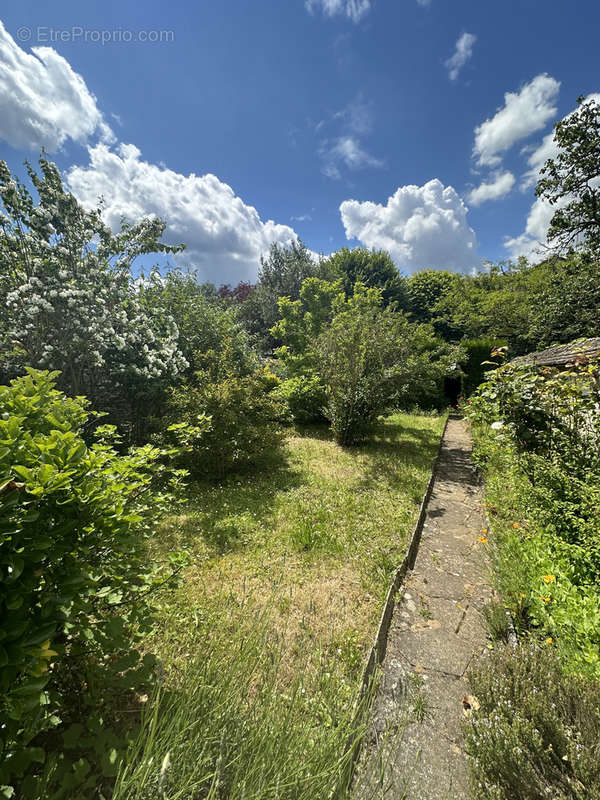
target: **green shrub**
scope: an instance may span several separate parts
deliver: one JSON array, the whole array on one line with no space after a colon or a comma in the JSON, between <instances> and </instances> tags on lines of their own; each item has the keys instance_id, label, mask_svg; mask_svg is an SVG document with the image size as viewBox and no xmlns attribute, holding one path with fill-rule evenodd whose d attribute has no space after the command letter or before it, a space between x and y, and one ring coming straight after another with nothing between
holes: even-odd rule
<instances>
[{"instance_id":1,"label":"green shrub","mask_svg":"<svg viewBox=\"0 0 600 800\"><path fill-rule=\"evenodd\" d=\"M196 432L185 451L177 457L178 463L196 477L220 478L229 472L262 466L277 455L284 438L284 424L289 423L289 414L285 402L274 390L279 384L279 379L266 367L248 376L230 376L214 382L206 373L198 372L195 380L172 390L169 406L169 417L174 424L162 436L163 441L179 441L177 430L181 425ZM207 418L211 423L207 426L202 424Z\"/></svg>"},{"instance_id":2,"label":"green shrub","mask_svg":"<svg viewBox=\"0 0 600 800\"><path fill-rule=\"evenodd\" d=\"M348 445L361 441L371 431L379 416L396 407L406 407L412 405L419 390L415 387L422 375L424 379L423 398L431 391L432 370L428 335L422 326L411 325L403 314L382 306L381 291L356 284L354 296L347 300L338 298L334 304L335 314L330 324L322 331L317 342L318 372L326 388L327 396L326 413L336 440L341 444ZM440 361L433 369L437 376L444 375Z\"/></svg>"},{"instance_id":3,"label":"green shrub","mask_svg":"<svg viewBox=\"0 0 600 800\"><path fill-rule=\"evenodd\" d=\"M564 665L571 670L600 677L600 545L600 423L597 412L600 397L594 365L586 365L565 372L511 364L497 371L472 399L468 412L476 427L476 457L484 468L489 508L496 537L495 557L500 591L521 629L534 628L554 639Z\"/></svg>"},{"instance_id":4,"label":"green shrub","mask_svg":"<svg viewBox=\"0 0 600 800\"><path fill-rule=\"evenodd\" d=\"M502 648L483 660L470 675L471 690L480 704L465 727L467 751L471 757L474 796L483 800L541 800L550 797L554 800L581 800L600 797L600 683L564 674L551 643L544 646L528 645L517 648Z\"/></svg>"},{"instance_id":5,"label":"green shrub","mask_svg":"<svg viewBox=\"0 0 600 800\"><path fill-rule=\"evenodd\" d=\"M320 423L327 422L324 410L327 402L325 387L318 376L314 374L307 374L293 377L283 381L276 391L278 395L285 399L295 421L301 424Z\"/></svg>"},{"instance_id":6,"label":"green shrub","mask_svg":"<svg viewBox=\"0 0 600 800\"><path fill-rule=\"evenodd\" d=\"M135 649L151 621L149 605L142 599L157 577L155 569L147 563L143 543L157 514L171 498L153 489L161 452L149 445L119 456L113 447L109 425L96 431L101 440L89 447L82 434L92 420L84 398L69 399L53 387L58 374L28 370L28 375L0 388L0 700L2 760L0 767L0 785L20 784L22 797L37 797L35 774L42 769L52 772L54 783L38 796L48 797L58 784L69 798L93 789L101 780L90 762L88 747L106 777L114 774L119 739L107 729L108 717L100 711L111 695L127 692L145 682L153 663Z\"/></svg>"}]
</instances>

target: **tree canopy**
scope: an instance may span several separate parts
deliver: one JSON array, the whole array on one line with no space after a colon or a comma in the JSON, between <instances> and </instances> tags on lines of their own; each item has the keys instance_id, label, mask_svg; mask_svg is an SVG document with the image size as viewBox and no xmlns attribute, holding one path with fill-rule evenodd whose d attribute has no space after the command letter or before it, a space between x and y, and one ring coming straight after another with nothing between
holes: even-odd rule
<instances>
[{"instance_id":1,"label":"tree canopy","mask_svg":"<svg viewBox=\"0 0 600 800\"><path fill-rule=\"evenodd\" d=\"M586 100L582 95L578 100L579 108L556 124L554 139L559 151L556 156L548 160L542 170L536 189L537 196L548 201L555 209L548 232L548 242L562 250L582 245L597 251L600 246L600 104L594 100Z\"/></svg>"}]
</instances>

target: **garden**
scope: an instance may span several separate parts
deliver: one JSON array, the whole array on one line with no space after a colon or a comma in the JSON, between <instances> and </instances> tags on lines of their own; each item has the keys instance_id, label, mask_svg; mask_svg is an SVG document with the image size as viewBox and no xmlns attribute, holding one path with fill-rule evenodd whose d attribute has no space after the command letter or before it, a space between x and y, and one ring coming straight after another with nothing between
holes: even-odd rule
<instances>
[{"instance_id":1,"label":"garden","mask_svg":"<svg viewBox=\"0 0 600 800\"><path fill-rule=\"evenodd\" d=\"M357 706L364 663L392 577L405 551L434 462L449 406L456 402L473 429L476 460L485 479L489 548L499 601L487 610L491 654L470 676L478 706L464 728L477 796L496 800L600 797L600 586L600 388L597 359L576 355L561 368L513 358L551 344L593 337L600 328L596 228L577 225L584 244L537 263L488 264L475 275L427 269L402 277L387 252L354 248L315 258L300 241L274 246L261 262L256 283L214 287L168 261L186 248L162 242L166 223L156 218L124 223L116 233L105 225L101 209L87 210L65 188L58 168L44 157L21 180L0 162L0 797L33 800L71 798L209 798L301 800L349 797L353 758L366 724L369 695ZM597 113L558 124L566 154L581 121L598 126ZM561 158L537 187L542 194L561 190ZM571 218L561 206L550 235L567 236Z\"/></svg>"}]
</instances>

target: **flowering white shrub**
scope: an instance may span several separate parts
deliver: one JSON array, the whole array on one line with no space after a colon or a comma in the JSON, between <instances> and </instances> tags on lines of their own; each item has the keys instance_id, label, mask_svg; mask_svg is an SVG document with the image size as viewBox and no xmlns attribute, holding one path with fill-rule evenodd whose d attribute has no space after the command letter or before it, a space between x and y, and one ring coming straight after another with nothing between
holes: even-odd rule
<instances>
[{"instance_id":1,"label":"flowering white shrub","mask_svg":"<svg viewBox=\"0 0 600 800\"><path fill-rule=\"evenodd\" d=\"M166 225L159 219L145 219L134 225L124 223L120 232L114 235L102 222L99 210L89 212L82 208L73 196L65 191L57 167L41 157L39 175L27 164L28 173L40 199L36 205L26 186L12 177L6 163L0 162L0 363L5 378L22 372L25 366L61 371L61 387L71 395L84 394L108 407L119 397L146 392L157 382L177 375L187 364L178 347L178 330L173 318L144 306L130 268L136 256L158 252L174 252L182 248L164 245L159 241Z\"/></svg>"}]
</instances>

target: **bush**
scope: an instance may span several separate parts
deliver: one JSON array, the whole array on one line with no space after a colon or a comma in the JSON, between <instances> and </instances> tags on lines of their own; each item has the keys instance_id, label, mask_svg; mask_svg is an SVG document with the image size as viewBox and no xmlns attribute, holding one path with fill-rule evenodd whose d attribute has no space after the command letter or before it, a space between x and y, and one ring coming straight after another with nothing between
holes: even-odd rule
<instances>
[{"instance_id":1,"label":"bush","mask_svg":"<svg viewBox=\"0 0 600 800\"><path fill-rule=\"evenodd\" d=\"M357 443L371 431L379 416L395 408L409 408L418 403L431 407L440 404L443 388L443 379L457 358L457 350L437 340L429 326L410 324L405 316L389 307L383 308L381 291L356 284L354 295L349 300L337 297L333 304L333 319L322 331L316 343L317 372L326 388L327 396L326 413L336 440L343 445Z\"/></svg>"},{"instance_id":2,"label":"bush","mask_svg":"<svg viewBox=\"0 0 600 800\"><path fill-rule=\"evenodd\" d=\"M184 426L184 438L190 429L194 432L192 439L187 438L187 451L177 457L178 463L196 477L220 478L229 472L262 466L274 457L282 444L284 436L283 425L290 422L285 402L274 390L279 384L279 379L266 367L248 376L239 377L234 374L213 382L206 373L198 372L194 381L172 390L169 406L169 417L174 425L162 435L162 441L178 443L180 426Z\"/></svg>"},{"instance_id":3,"label":"bush","mask_svg":"<svg viewBox=\"0 0 600 800\"><path fill-rule=\"evenodd\" d=\"M397 407L403 409L439 410L447 404L448 400L445 394L445 377L456 377L460 375L460 362L463 351L461 346L447 344L436 337L432 326L427 324L411 325L407 328L406 335L410 343L402 371L403 379L398 386Z\"/></svg>"},{"instance_id":4,"label":"bush","mask_svg":"<svg viewBox=\"0 0 600 800\"><path fill-rule=\"evenodd\" d=\"M106 729L107 717L99 712L111 693L122 693L142 684L153 665L134 648L151 621L149 605L142 599L157 577L155 569L147 563L143 543L158 513L172 498L153 489L160 452L148 446L118 456L110 442L112 431L108 426L98 429L99 442L88 447L82 433L92 420L84 398L69 399L53 387L58 374L28 370L28 375L0 388L0 525L2 536L0 546L0 691L2 762L0 766L0 784L20 783L23 797L35 796L35 775L44 763L69 798L71 790L92 791L101 780L89 764L86 748L94 749L105 775L114 774L119 739ZM51 728L58 750L46 744ZM81 721L91 733L85 737Z\"/></svg>"},{"instance_id":5,"label":"bush","mask_svg":"<svg viewBox=\"0 0 600 800\"><path fill-rule=\"evenodd\" d=\"M283 381L276 391L278 395L284 398L295 421L300 424L321 423L326 422L325 409L327 401L325 388L319 377L313 373L300 376L296 376Z\"/></svg>"},{"instance_id":6,"label":"bush","mask_svg":"<svg viewBox=\"0 0 600 800\"><path fill-rule=\"evenodd\" d=\"M466 746L471 759L474 796L483 800L541 800L550 797L554 800L581 800L600 797L600 683L564 674L552 646L549 642L544 646L528 645L518 648L502 648L483 660L469 676L471 688L479 703L466 726Z\"/></svg>"},{"instance_id":7,"label":"bush","mask_svg":"<svg viewBox=\"0 0 600 800\"><path fill-rule=\"evenodd\" d=\"M187 362L187 368L182 372L187 377L192 377L199 370L208 371L213 380L218 380L220 367L225 362L239 375L250 374L257 365L257 359L251 348L249 336L237 318L235 308L223 307L223 303L216 297L207 296L206 287L199 283L196 275L172 269L164 277L154 273L142 285L141 294L145 308L155 315L166 315L174 320L179 332L178 347Z\"/></svg>"},{"instance_id":8,"label":"bush","mask_svg":"<svg viewBox=\"0 0 600 800\"><path fill-rule=\"evenodd\" d=\"M476 432L476 457L484 467L489 508L497 540L496 556L500 589L522 629L533 628L553 638L566 668L600 678L600 630L597 621L600 610L600 543L597 536L600 523L600 422L597 411L600 396L595 367L592 363L566 371L512 364L497 370L467 406Z\"/></svg>"}]
</instances>

